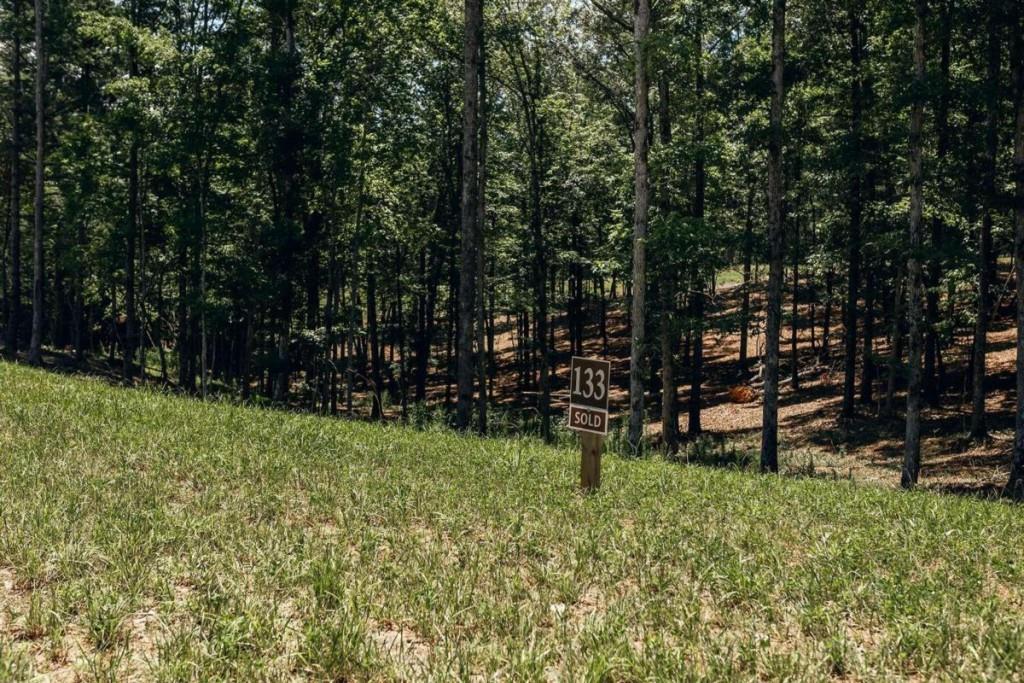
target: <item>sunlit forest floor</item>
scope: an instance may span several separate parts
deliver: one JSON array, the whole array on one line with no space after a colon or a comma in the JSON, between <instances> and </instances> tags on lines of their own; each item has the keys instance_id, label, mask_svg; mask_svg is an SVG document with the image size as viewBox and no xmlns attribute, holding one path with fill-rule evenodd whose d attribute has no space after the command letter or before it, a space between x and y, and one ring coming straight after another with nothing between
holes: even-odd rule
<instances>
[{"instance_id":1,"label":"sunlit forest floor","mask_svg":"<svg viewBox=\"0 0 1024 683\"><path fill-rule=\"evenodd\" d=\"M791 353L790 302L786 303L782 350L780 417L781 448L790 452L788 460L793 474L855 479L890 486L898 485L903 453L905 390L897 381L892 416L884 416L888 377L886 329L877 329L873 355L877 366L871 402L861 402L861 369L858 365L856 417L847 423L840 419L843 376L841 309L837 304L832 314L831 350L827 362L820 361L822 307L818 304L813 344L809 325L810 307L801 304L798 341L799 385L795 391L790 383ZM1011 306L1004 306L990 330L987 372L989 438L981 443L966 438L970 421L970 393L963 380L971 348L968 330L957 336L955 345L943 351L945 374L941 407L925 409L922 427L922 485L933 490L988 496L1000 493L1008 474L1013 438L1015 343ZM705 364L701 421L703 436L684 445L680 457L720 465L754 465L759 444L762 411L756 361L749 372L741 373L738 363L740 340L738 332L722 332L712 321L704 343ZM619 304L610 310L608 358L612 360L616 387L612 394L612 412L623 421L628 407L629 339L625 306ZM566 408L570 353L563 320L555 332L558 348L554 403L559 410ZM729 283L714 296L714 321L738 314L741 289ZM529 404L535 397L507 381L496 384L495 398L507 407ZM680 428L684 435L688 429L689 368L685 365L675 370L679 382ZM500 377L515 378L515 358L510 336L498 340ZM648 435L660 441L660 401L656 398L648 401ZM596 324L589 325L585 351L597 357L605 354ZM732 389L754 385L751 402L736 402ZM754 360L763 347L763 335L754 331L748 342ZM858 363L863 361L862 340L858 340ZM763 329L763 318L754 320L754 329Z\"/></svg>"},{"instance_id":2,"label":"sunlit forest floor","mask_svg":"<svg viewBox=\"0 0 1024 683\"><path fill-rule=\"evenodd\" d=\"M903 452L905 394L898 382L892 417L885 414L888 348L882 323L877 324L874 352L876 371L871 402L861 402L861 370L858 366L856 418L848 422L839 419L843 379L841 309L837 302L832 314L831 351L825 363L820 357L822 306L816 306L814 340L809 328L810 307L801 304L798 342L799 386L795 391L789 382L791 362L790 301L784 304L780 414L781 449L788 451L789 474L851 479L889 486L898 485ZM983 496L998 496L1007 478L1013 439L1015 344L1011 305L1004 301L990 331L987 374L989 438L981 442L966 438L970 419L970 393L964 379L971 348L970 330L962 330L952 347L943 349L945 376L941 407L925 409L922 430L922 486L936 491ZM754 317L750 339L751 370L741 374L738 363L740 335L722 322L738 315L741 289L730 271L712 298L712 311L704 346L705 363L702 404L702 437L685 439L679 458L717 466L753 467L759 446L761 408L757 357L763 346L763 318ZM496 372L491 383L495 434L529 434L537 428L537 387L519 385L513 322L500 315L496 327ZM608 346L605 350L596 318L592 316L585 328L585 354L609 358L613 366L612 426L622 430L628 405L629 343L626 302L620 298L608 307ZM564 315L556 317L552 406L557 424L567 408L570 349ZM454 399L454 379L445 373L444 343L435 346L427 401L434 421ZM102 355L91 356L85 365L75 364L69 353L47 353L46 364L51 368L94 375L120 382L121 361L110 362ZM681 433L688 432L689 367L677 367ZM648 399L648 432L654 445L660 444L660 396ZM372 399L366 386L357 384L353 404L356 417L369 419ZM148 383L160 384L157 352L149 351ZM400 407L384 393L386 420L399 420ZM733 389L753 385L750 402L736 402ZM232 389L213 384L213 391L231 395ZM760 292L754 292L752 310L758 312ZM858 364L863 360L862 339L858 340ZM622 434L608 444L623 446ZM174 354L168 350L167 357L173 364Z\"/></svg>"},{"instance_id":3,"label":"sunlit forest floor","mask_svg":"<svg viewBox=\"0 0 1024 683\"><path fill-rule=\"evenodd\" d=\"M776 477L648 459L605 458L602 489L591 497L577 493L578 451L529 439L479 439L433 424L419 430L188 399L0 362L0 681L227 680L572 680L1014 680L1024 667L1024 550L1020 542L1020 510L1012 504L803 477Z\"/></svg>"}]
</instances>

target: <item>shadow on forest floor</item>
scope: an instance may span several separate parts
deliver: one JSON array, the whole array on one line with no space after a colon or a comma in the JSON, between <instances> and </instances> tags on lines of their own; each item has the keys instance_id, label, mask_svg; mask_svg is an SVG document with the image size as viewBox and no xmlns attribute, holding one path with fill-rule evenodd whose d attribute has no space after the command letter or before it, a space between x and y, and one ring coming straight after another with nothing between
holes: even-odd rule
<instances>
[{"instance_id":1,"label":"shadow on forest floor","mask_svg":"<svg viewBox=\"0 0 1024 683\"><path fill-rule=\"evenodd\" d=\"M896 487L902 462L905 394L896 391L893 415L886 418L887 365L879 364L870 403L857 402L855 418L839 419L842 392L841 347L833 345L828 359L822 359L820 318L812 332L809 306L802 308L796 355L801 384L795 392L788 383L780 391L780 438L784 452L789 451L788 475L851 479ZM988 353L988 439L978 442L965 438L970 418L963 390L965 341L947 350L942 407L925 410L922 427L922 487L939 493L984 498L999 497L1008 472L1012 446L1015 376L1015 332L1005 318L993 324ZM756 370L741 374L738 362L738 333L707 332L701 411L702 437L684 442L679 460L712 467L752 467L758 451L761 409L758 393L754 402L736 404L729 392L744 376L757 380ZM494 377L490 386L497 431L508 435L529 433L537 424L537 387L522 383L514 334L517 325L497 325ZM591 320L583 353L608 358L613 364L612 413L625 416L628 402L629 332L623 305L609 306L607 322L607 355L595 320ZM121 360L94 354L79 362L71 352L49 350L44 355L44 368L55 372L93 376L124 387ZM553 317L555 345L552 361L552 406L558 417L566 403L570 347L565 316ZM454 395L452 373L445 373L444 347L433 349L440 366L434 368L426 391L431 421L448 421ZM687 433L690 371L683 348L676 374L679 379L680 433ZM296 383L291 402L277 405L262 395L247 402L270 409L313 411ZM355 385L352 417L369 419L372 399L368 384L361 381ZM739 287L718 292L716 316L734 315L739 301ZM385 394L384 419L402 419L394 380ZM792 375L791 327L785 331L781 376L786 383ZM175 382L162 380L160 367L150 367L144 383L183 394ZM209 388L213 397L238 400L239 388L213 381ZM660 416L660 395L648 396L648 416ZM660 439L660 422L652 421L648 430L656 444ZM882 338L873 351L879 359L889 353ZM841 330L833 329L831 339L841 344ZM759 349L757 336L751 338L752 355ZM345 401L339 401L340 415L345 416Z\"/></svg>"}]
</instances>

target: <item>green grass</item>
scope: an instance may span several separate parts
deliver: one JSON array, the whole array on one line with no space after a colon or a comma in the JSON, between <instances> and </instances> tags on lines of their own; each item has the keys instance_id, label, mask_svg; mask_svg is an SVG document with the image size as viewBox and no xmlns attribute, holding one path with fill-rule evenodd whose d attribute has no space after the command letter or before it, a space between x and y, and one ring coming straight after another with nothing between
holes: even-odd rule
<instances>
[{"instance_id":1,"label":"green grass","mask_svg":"<svg viewBox=\"0 0 1024 683\"><path fill-rule=\"evenodd\" d=\"M51 673L92 680L416 679L621 680L888 678L1014 678L1024 669L1022 509L1005 504L857 486L851 482L759 476L740 471L607 457L602 492L590 497L576 493L577 453L524 440L489 441L436 430L416 431L187 400L0 364L0 682Z\"/></svg>"}]
</instances>

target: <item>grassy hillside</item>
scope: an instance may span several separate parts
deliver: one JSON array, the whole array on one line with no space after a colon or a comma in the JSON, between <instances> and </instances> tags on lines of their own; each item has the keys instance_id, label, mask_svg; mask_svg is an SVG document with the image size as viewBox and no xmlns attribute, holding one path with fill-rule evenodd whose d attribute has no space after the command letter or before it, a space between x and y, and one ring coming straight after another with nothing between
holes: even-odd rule
<instances>
[{"instance_id":1,"label":"grassy hillside","mask_svg":"<svg viewBox=\"0 0 1024 683\"><path fill-rule=\"evenodd\" d=\"M606 458L603 491L589 498L575 493L577 454L525 441L494 441L209 404L0 364L0 681L50 672L55 678L224 679L447 679L496 674L515 680L591 680L888 677L1011 678L1024 669L1024 548L1020 507L924 493L906 494L840 482L778 478L659 462Z\"/></svg>"}]
</instances>

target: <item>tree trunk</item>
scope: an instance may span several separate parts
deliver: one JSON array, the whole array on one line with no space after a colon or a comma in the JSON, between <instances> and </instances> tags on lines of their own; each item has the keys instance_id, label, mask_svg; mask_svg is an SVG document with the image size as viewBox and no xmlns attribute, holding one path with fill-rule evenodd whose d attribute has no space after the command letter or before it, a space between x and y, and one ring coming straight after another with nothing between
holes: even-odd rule
<instances>
[{"instance_id":1,"label":"tree trunk","mask_svg":"<svg viewBox=\"0 0 1024 683\"><path fill-rule=\"evenodd\" d=\"M922 139L926 74L925 55L925 25L927 9L927 0L916 0L916 15L913 59L914 63L913 102L911 114L909 152L910 180L911 184L908 269L909 287L908 310L909 334L908 381L904 462L901 477L901 485L908 489L914 487L918 480L920 464L921 363L922 347L922 268L919 256L922 246L923 196Z\"/></svg>"},{"instance_id":2,"label":"tree trunk","mask_svg":"<svg viewBox=\"0 0 1024 683\"><path fill-rule=\"evenodd\" d=\"M677 452L679 435L678 412L678 398L675 374L675 356L677 331L675 317L676 294L675 289L675 273L665 272L662 284L661 318L660 323L661 394L662 408L661 413L662 441L667 452L673 454ZM671 144L672 138L669 98L669 86L667 74L663 71L658 78L660 143L665 149ZM666 179L661 185L659 200L663 212L667 215L671 208L669 198L670 189Z\"/></svg>"},{"instance_id":3,"label":"tree trunk","mask_svg":"<svg viewBox=\"0 0 1024 683\"><path fill-rule=\"evenodd\" d=\"M379 419L383 418L382 404L382 384L383 380L377 314L376 275L371 268L367 275L367 313L369 333L372 385L371 392L372 398L371 419Z\"/></svg>"},{"instance_id":4,"label":"tree trunk","mask_svg":"<svg viewBox=\"0 0 1024 683\"><path fill-rule=\"evenodd\" d=\"M895 415L895 394L902 361L903 349L903 319L904 313L903 306L906 280L902 273L898 273L896 290L893 307L893 315L888 370L886 395L883 412L883 416L890 418Z\"/></svg>"},{"instance_id":5,"label":"tree trunk","mask_svg":"<svg viewBox=\"0 0 1024 683\"><path fill-rule=\"evenodd\" d=\"M77 221L76 240L76 251L74 285L75 289L73 307L72 340L75 351L75 359L78 364L84 361L86 345L85 330L85 266L84 252L86 244L86 228L84 219Z\"/></svg>"},{"instance_id":6,"label":"tree trunk","mask_svg":"<svg viewBox=\"0 0 1024 683\"><path fill-rule=\"evenodd\" d=\"M137 130L138 122L134 122L133 129L130 133L128 180L128 210L125 245L125 287L126 329L122 373L124 381L129 382L134 378L135 352L138 338L137 331L136 281L135 262L136 238L139 227L139 134ZM129 49L129 77L134 78L139 74L135 48L133 44ZM137 1L130 3L130 21L134 24L137 19Z\"/></svg>"},{"instance_id":7,"label":"tree trunk","mask_svg":"<svg viewBox=\"0 0 1024 683\"><path fill-rule=\"evenodd\" d=\"M602 342L602 354L607 355L609 351L609 342L607 321L608 317L607 315L608 301L606 293L606 286L604 273L599 276L598 282L599 296L600 299L599 304L600 308L599 315L599 332Z\"/></svg>"},{"instance_id":8,"label":"tree trunk","mask_svg":"<svg viewBox=\"0 0 1024 683\"><path fill-rule=\"evenodd\" d=\"M790 354L791 358L790 379L791 390L796 392L799 388L799 356L798 352L799 316L799 274L800 252L800 226L798 215L792 222L793 231L792 240L792 278L791 325Z\"/></svg>"},{"instance_id":9,"label":"tree trunk","mask_svg":"<svg viewBox=\"0 0 1024 683\"><path fill-rule=\"evenodd\" d=\"M208 342L206 280L206 250L207 246L206 203L207 183L206 172L202 169L199 180L198 205L199 246L196 255L199 272L198 286L199 298L200 354L200 379L201 397L205 400L208 395L208 357L209 349ZM277 400L283 400L287 395L287 388L288 376L285 372L283 391L279 390ZM285 341L285 354L287 351L287 341Z\"/></svg>"},{"instance_id":10,"label":"tree trunk","mask_svg":"<svg viewBox=\"0 0 1024 683\"><path fill-rule=\"evenodd\" d=\"M485 274L484 270L485 258L486 202L486 162L488 139L488 123L486 77L486 45L482 20L483 0L480 0L481 8L481 23L478 29L479 33L479 149L478 170L479 190L477 205L475 260L477 286L475 288L476 339L477 407L478 433L482 435L487 433L487 417L488 395L485 346Z\"/></svg>"},{"instance_id":11,"label":"tree trunk","mask_svg":"<svg viewBox=\"0 0 1024 683\"><path fill-rule=\"evenodd\" d=\"M945 228L941 215L934 215L931 224L932 248L926 274L927 293L926 298L927 325L924 358L923 390L925 399L930 406L936 407L940 405L942 389L938 369L942 365L938 326L940 315L939 289L942 269L942 252ZM940 27L940 68L939 91L936 108L936 132L937 140L936 163L939 173L943 173L950 146L949 137L949 92L951 52L952 17L951 0L942 0Z\"/></svg>"},{"instance_id":12,"label":"tree trunk","mask_svg":"<svg viewBox=\"0 0 1024 683\"><path fill-rule=\"evenodd\" d=\"M752 284L751 275L753 244L753 206L755 194L755 187L752 183L748 191L746 217L743 240L743 286L740 321L739 368L741 379L745 379L749 363L749 351L750 305L750 292Z\"/></svg>"},{"instance_id":13,"label":"tree trunk","mask_svg":"<svg viewBox=\"0 0 1024 683\"><path fill-rule=\"evenodd\" d=\"M869 270L866 278L865 289L865 301L863 331L863 345L860 402L865 405L869 405L874 401L873 391L876 372L876 365L874 355L876 288L876 278L873 270Z\"/></svg>"},{"instance_id":14,"label":"tree trunk","mask_svg":"<svg viewBox=\"0 0 1024 683\"><path fill-rule=\"evenodd\" d=\"M646 52L650 26L650 0L635 0L634 10L635 112L633 131L634 161L634 204L632 270L630 383L630 407L628 441L635 454L641 448L645 432L644 380L646 265L646 247L649 201L648 135L649 95Z\"/></svg>"},{"instance_id":15,"label":"tree trunk","mask_svg":"<svg viewBox=\"0 0 1024 683\"><path fill-rule=\"evenodd\" d=\"M177 237L177 305L177 333L176 348L178 359L178 385L184 392L195 393L195 375L192 363L192 348L190 332L191 326L191 306L189 301L188 278L188 246L189 235L183 233Z\"/></svg>"},{"instance_id":16,"label":"tree trunk","mask_svg":"<svg viewBox=\"0 0 1024 683\"><path fill-rule=\"evenodd\" d=\"M138 360L141 380L145 383L147 379L147 342L150 338L148 322L149 310L147 302L150 288L149 276L147 270L147 231L146 214L144 202L145 190L140 188L138 208L139 220L139 262L138 266L139 280L138 325Z\"/></svg>"},{"instance_id":17,"label":"tree trunk","mask_svg":"<svg viewBox=\"0 0 1024 683\"><path fill-rule=\"evenodd\" d=\"M844 386L842 408L842 415L847 418L853 417L856 371L856 358L858 289L860 284L861 254L862 191L864 172L861 144L864 79L862 64L864 46L866 42L866 30L862 17L864 10L864 0L856 0L850 4L849 16L850 50L852 68L851 91L851 169L849 202L850 222L848 241L848 283L845 316L844 369Z\"/></svg>"},{"instance_id":18,"label":"tree trunk","mask_svg":"<svg viewBox=\"0 0 1024 683\"><path fill-rule=\"evenodd\" d=\"M834 273L830 265L825 275L825 297L822 324L822 330L821 343L819 355L819 362L826 363L830 360L831 354L831 334L833 303Z\"/></svg>"},{"instance_id":19,"label":"tree trunk","mask_svg":"<svg viewBox=\"0 0 1024 683\"><path fill-rule=\"evenodd\" d=\"M978 263L979 283L972 366L972 410L970 436L976 439L984 438L987 434L985 398L986 394L985 380L986 374L987 337L991 312L991 292L994 264L992 237L993 220L997 202L996 171L998 144L1000 49L998 15L999 9L990 5L988 21L987 111L986 128L986 150L983 175L983 216L978 238Z\"/></svg>"},{"instance_id":20,"label":"tree trunk","mask_svg":"<svg viewBox=\"0 0 1024 683\"><path fill-rule=\"evenodd\" d=\"M22 275L21 262L21 108L23 96L21 74L21 0L12 0L11 24L13 28L11 37L12 47L11 141L10 200L10 219L8 243L10 258L10 287L6 301L6 310L5 351L10 357L15 357L18 349L22 302L21 283Z\"/></svg>"},{"instance_id":21,"label":"tree trunk","mask_svg":"<svg viewBox=\"0 0 1024 683\"><path fill-rule=\"evenodd\" d=\"M541 419L541 436L546 440L550 439L550 357L548 339L548 303L546 246L543 232L541 160L542 153L539 149L540 132L535 130L531 144L531 217L534 258L534 284L536 296L535 335L532 347L540 352L538 409Z\"/></svg>"},{"instance_id":22,"label":"tree trunk","mask_svg":"<svg viewBox=\"0 0 1024 683\"><path fill-rule=\"evenodd\" d=\"M45 0L35 0L35 42L37 65L35 82L36 136L33 260L33 307L32 330L29 353L29 363L39 366L42 362L42 342L45 316L44 307L44 248L43 239L44 215L45 116L45 94L47 61L44 34L44 15Z\"/></svg>"},{"instance_id":23,"label":"tree trunk","mask_svg":"<svg viewBox=\"0 0 1024 683\"><path fill-rule=\"evenodd\" d=\"M693 333L693 356L691 366L690 394L688 404L688 436L695 437L702 432L701 411L704 356L703 352L704 322L706 303L704 277L699 268L694 268L692 300L693 321L695 325ZM694 219L702 226L705 216L706 177L703 103L704 85L703 52L703 26L702 17L698 9L697 24L697 37L695 93L697 102L695 143L696 147L695 170Z\"/></svg>"},{"instance_id":24,"label":"tree trunk","mask_svg":"<svg viewBox=\"0 0 1024 683\"><path fill-rule=\"evenodd\" d=\"M466 429L470 426L473 403L474 379L474 362L473 351L476 292L477 249L479 224L479 108L480 40L482 28L482 0L465 0L464 71L464 113L462 159L462 192L458 310L456 427Z\"/></svg>"},{"instance_id":25,"label":"tree trunk","mask_svg":"<svg viewBox=\"0 0 1024 683\"><path fill-rule=\"evenodd\" d=\"M408 420L408 351L406 343L406 325L404 315L403 299L404 295L401 275L404 271L404 248L399 244L396 255L395 295L396 301L396 338L399 355L399 376L398 381L399 399L402 421Z\"/></svg>"},{"instance_id":26,"label":"tree trunk","mask_svg":"<svg viewBox=\"0 0 1024 683\"><path fill-rule=\"evenodd\" d=\"M768 165L768 190L769 210L768 223L769 275L767 305L762 437L760 463L762 471L778 472L778 407L779 353L782 306L783 266L782 176L783 114L785 92L784 87L785 27L786 0L773 0L772 60L773 64Z\"/></svg>"},{"instance_id":27,"label":"tree trunk","mask_svg":"<svg viewBox=\"0 0 1024 683\"><path fill-rule=\"evenodd\" d=\"M1013 53L1013 72L1015 87L1015 108L1016 120L1014 144L1013 169L1015 189L1015 251L1017 314L1016 389L1015 432L1013 457L1007 491L1016 500L1024 500L1024 40L1021 23L1024 13L1018 3L1016 15L1013 19L1014 32Z\"/></svg>"}]
</instances>

